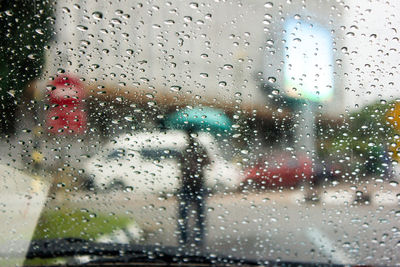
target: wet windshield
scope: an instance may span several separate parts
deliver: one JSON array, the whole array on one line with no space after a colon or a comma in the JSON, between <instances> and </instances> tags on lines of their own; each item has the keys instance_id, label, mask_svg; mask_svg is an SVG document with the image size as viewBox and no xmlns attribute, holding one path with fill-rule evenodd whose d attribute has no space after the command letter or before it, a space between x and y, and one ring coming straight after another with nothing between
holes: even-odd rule
<instances>
[{"instance_id":1,"label":"wet windshield","mask_svg":"<svg viewBox=\"0 0 400 267\"><path fill-rule=\"evenodd\" d=\"M0 74L0 266L100 263L105 261L199 263L266 264L274 262L383 265L392 266L400 262L399 198L400 92L398 88L399 36L399 4L395 2L343 0L299 1L212 1L171 1L5 0L0 2L1 57Z\"/></svg>"}]
</instances>

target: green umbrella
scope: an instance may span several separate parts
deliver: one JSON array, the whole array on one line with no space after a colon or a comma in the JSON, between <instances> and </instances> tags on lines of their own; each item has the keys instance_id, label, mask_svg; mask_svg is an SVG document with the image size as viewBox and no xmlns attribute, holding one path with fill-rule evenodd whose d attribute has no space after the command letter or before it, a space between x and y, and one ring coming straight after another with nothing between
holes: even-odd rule
<instances>
[{"instance_id":1,"label":"green umbrella","mask_svg":"<svg viewBox=\"0 0 400 267\"><path fill-rule=\"evenodd\" d=\"M228 116L221 110L213 108L207 107L197 107L195 108L186 108L176 112L167 117L165 124L168 128L180 129L190 131L204 131L214 133L229 133L232 129L232 122Z\"/></svg>"}]
</instances>

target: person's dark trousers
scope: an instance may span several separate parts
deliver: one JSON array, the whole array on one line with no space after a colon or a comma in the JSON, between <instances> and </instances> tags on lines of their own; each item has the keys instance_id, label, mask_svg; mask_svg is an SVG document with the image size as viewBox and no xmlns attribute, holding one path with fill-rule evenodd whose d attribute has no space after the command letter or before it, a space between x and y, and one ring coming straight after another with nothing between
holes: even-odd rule
<instances>
[{"instance_id":1,"label":"person's dark trousers","mask_svg":"<svg viewBox=\"0 0 400 267\"><path fill-rule=\"evenodd\" d=\"M194 240L196 245L201 247L204 241L205 227L205 194L203 189L198 192L193 192L186 190L181 190L178 194L178 199L179 203L178 208L178 229L180 233L179 240L179 244L187 244L189 240L188 239L190 232L188 228L190 211L190 207L193 206L195 209L196 216L195 221L195 229L193 229L195 240Z\"/></svg>"}]
</instances>

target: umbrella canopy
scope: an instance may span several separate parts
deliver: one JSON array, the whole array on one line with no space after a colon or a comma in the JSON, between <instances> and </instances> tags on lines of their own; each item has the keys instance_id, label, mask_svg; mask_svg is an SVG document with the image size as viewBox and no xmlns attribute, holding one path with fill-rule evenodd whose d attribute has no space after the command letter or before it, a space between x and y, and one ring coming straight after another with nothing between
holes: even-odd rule
<instances>
[{"instance_id":1,"label":"umbrella canopy","mask_svg":"<svg viewBox=\"0 0 400 267\"><path fill-rule=\"evenodd\" d=\"M183 109L167 117L165 124L169 128L180 129L190 131L203 131L213 133L229 133L232 129L232 122L228 116L222 110L206 107L198 107L190 109L190 108Z\"/></svg>"}]
</instances>

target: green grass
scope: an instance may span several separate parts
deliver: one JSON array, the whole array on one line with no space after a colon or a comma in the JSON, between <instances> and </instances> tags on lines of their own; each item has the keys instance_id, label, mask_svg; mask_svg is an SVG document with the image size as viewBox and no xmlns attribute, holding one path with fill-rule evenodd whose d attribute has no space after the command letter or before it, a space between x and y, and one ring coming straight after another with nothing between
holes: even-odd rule
<instances>
[{"instance_id":1,"label":"green grass","mask_svg":"<svg viewBox=\"0 0 400 267\"><path fill-rule=\"evenodd\" d=\"M44 210L41 215L33 236L33 240L42 239L48 239L69 237L73 237L91 240L105 234L111 233L115 229L123 228L133 221L129 216L117 216L113 214L96 213L83 209L60 209L56 210Z\"/></svg>"},{"instance_id":2,"label":"green grass","mask_svg":"<svg viewBox=\"0 0 400 267\"><path fill-rule=\"evenodd\" d=\"M44 210L41 215L33 236L33 240L71 237L80 238L88 240L92 240L102 235L110 233L114 230L122 228L133 222L133 219L127 216L117 216L112 214L94 213L84 209L61 209L57 210ZM66 264L64 258L47 259L42 259L36 258L34 259L25 260L24 265L33 266Z\"/></svg>"}]
</instances>

